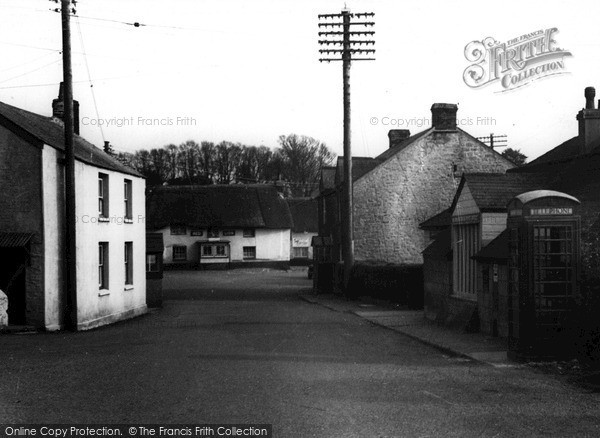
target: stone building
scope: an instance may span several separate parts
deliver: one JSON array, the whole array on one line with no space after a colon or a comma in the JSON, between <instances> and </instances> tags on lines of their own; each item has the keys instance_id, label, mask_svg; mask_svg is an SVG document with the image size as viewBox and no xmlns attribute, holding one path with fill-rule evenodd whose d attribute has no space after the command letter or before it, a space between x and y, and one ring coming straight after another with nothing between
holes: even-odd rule
<instances>
[{"instance_id":1,"label":"stone building","mask_svg":"<svg viewBox=\"0 0 600 438\"><path fill-rule=\"evenodd\" d=\"M575 231L581 244L577 252L580 256L580 264L574 268L580 275L575 287L587 293L592 300L599 293L598 282L600 275L600 250L598 244L600 240L600 179L600 109L595 106L593 88L589 87L585 89L586 107L577 113L578 135L564 142L522 167L510 169L504 174L465 174L450 206L450 219L444 232L436 235L433 242L424 252L425 263L424 275L426 316L449 325L470 326L475 321L478 329L485 334L503 337L509 336L508 296L509 292L509 238L506 228L509 201L529 193L552 193L556 196L576 199L578 203L577 211L581 221L580 229ZM557 218L555 214L544 217L541 208L537 221L540 225ZM451 262L443 267L439 262L439 253L449 255ZM553 300L537 291L538 302L549 302ZM426 229L435 222L432 218L421 225ZM445 269L443 276L439 272Z\"/></svg>"},{"instance_id":2,"label":"stone building","mask_svg":"<svg viewBox=\"0 0 600 438\"><path fill-rule=\"evenodd\" d=\"M292 219L288 205L273 186L253 184L248 185L168 186L155 187L147 192L147 227L150 232L163 234L164 243L163 261L165 269L226 268L240 266L264 266L289 267L290 258Z\"/></svg>"},{"instance_id":3,"label":"stone building","mask_svg":"<svg viewBox=\"0 0 600 438\"><path fill-rule=\"evenodd\" d=\"M431 107L433 127L411 136L409 130L393 130L389 132L389 148L370 163L372 167L357 177L354 183L354 240L356 261L372 261L408 265L419 265L423 263L422 252L428 244L427 237L418 225L427 219L446 210L452 201L462 174L469 172L503 172L515 166L498 153L458 127L456 121L457 105L436 103Z\"/></svg>"},{"instance_id":4,"label":"stone building","mask_svg":"<svg viewBox=\"0 0 600 438\"><path fill-rule=\"evenodd\" d=\"M62 95L53 101L53 117L45 117L0 102L0 233L0 288L7 293L9 301L9 323L19 325L30 325L49 330L64 328L66 314L63 298L65 287L64 260L64 207L65 199L64 176L64 127L62 123ZM77 329L87 329L146 312L144 195L145 181L141 175L120 163L79 136L74 135L76 188L77 294ZM76 134L78 130L77 116L75 122Z\"/></svg>"}]
</instances>

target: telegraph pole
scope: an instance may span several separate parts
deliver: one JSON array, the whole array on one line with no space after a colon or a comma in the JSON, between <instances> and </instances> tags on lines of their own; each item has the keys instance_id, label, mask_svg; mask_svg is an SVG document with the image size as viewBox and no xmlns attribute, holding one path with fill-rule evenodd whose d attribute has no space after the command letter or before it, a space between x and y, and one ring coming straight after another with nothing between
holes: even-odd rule
<instances>
[{"instance_id":1,"label":"telegraph pole","mask_svg":"<svg viewBox=\"0 0 600 438\"><path fill-rule=\"evenodd\" d=\"M476 138L481 141L487 145L492 149L496 147L508 147L507 140L507 135L496 135L492 132L489 136L481 137Z\"/></svg>"},{"instance_id":2,"label":"telegraph pole","mask_svg":"<svg viewBox=\"0 0 600 438\"><path fill-rule=\"evenodd\" d=\"M318 59L321 62L342 61L343 89L343 117L344 185L342 203L342 252L344 264L344 288L347 294L351 271L354 263L353 220L353 181L351 141L350 71L351 61L370 61L376 58L361 57L361 55L375 54L375 49L367 48L376 42L372 39L361 39L361 37L373 38L375 31L351 31L351 26L363 26L368 28L374 26L374 21L360 21L360 19L368 19L374 17L374 13L350 13L349 9L344 9L338 14L322 14L317 17L324 22L319 22L319 29L328 28L337 29L319 31L319 45L328 47L318 51L328 57ZM328 48L331 44L335 48ZM357 18L359 21L352 21Z\"/></svg>"},{"instance_id":3,"label":"telegraph pole","mask_svg":"<svg viewBox=\"0 0 600 438\"><path fill-rule=\"evenodd\" d=\"M71 10L71 0L61 0L63 62L64 106L65 168L65 243L66 265L64 304L66 327L71 330L77 330L77 286L76 263L76 208L74 139L73 98L71 56L70 18Z\"/></svg>"}]
</instances>

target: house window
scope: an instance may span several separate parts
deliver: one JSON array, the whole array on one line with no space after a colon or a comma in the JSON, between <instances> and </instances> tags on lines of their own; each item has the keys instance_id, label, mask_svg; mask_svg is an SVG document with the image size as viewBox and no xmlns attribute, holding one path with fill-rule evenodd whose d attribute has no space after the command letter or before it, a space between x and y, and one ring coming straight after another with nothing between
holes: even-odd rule
<instances>
[{"instance_id":1,"label":"house window","mask_svg":"<svg viewBox=\"0 0 600 438\"><path fill-rule=\"evenodd\" d=\"M185 235L187 234L187 230L185 225L171 225L170 227L170 231L171 235Z\"/></svg>"},{"instance_id":2,"label":"house window","mask_svg":"<svg viewBox=\"0 0 600 438\"><path fill-rule=\"evenodd\" d=\"M247 260L248 259L256 259L256 247L254 246L244 246L243 249L243 259Z\"/></svg>"},{"instance_id":3,"label":"house window","mask_svg":"<svg viewBox=\"0 0 600 438\"><path fill-rule=\"evenodd\" d=\"M223 230L222 234L224 235L222 236L235 236L235 230Z\"/></svg>"},{"instance_id":4,"label":"house window","mask_svg":"<svg viewBox=\"0 0 600 438\"><path fill-rule=\"evenodd\" d=\"M228 256L228 244L221 244L217 243L215 244L206 244L202 245L202 258L223 258Z\"/></svg>"},{"instance_id":5,"label":"house window","mask_svg":"<svg viewBox=\"0 0 600 438\"><path fill-rule=\"evenodd\" d=\"M172 256L173 261L186 261L187 259L187 247L183 245L174 245L173 248L173 258Z\"/></svg>"},{"instance_id":6,"label":"house window","mask_svg":"<svg viewBox=\"0 0 600 438\"><path fill-rule=\"evenodd\" d=\"M149 272L157 272L159 271L158 262L158 258L157 254L147 254L146 257L146 271Z\"/></svg>"},{"instance_id":7,"label":"house window","mask_svg":"<svg viewBox=\"0 0 600 438\"><path fill-rule=\"evenodd\" d=\"M479 224L461 224L454 227L454 250L453 277L454 291L457 296L470 299L476 299L477 281L477 263L471 258L480 250Z\"/></svg>"},{"instance_id":8,"label":"house window","mask_svg":"<svg viewBox=\"0 0 600 438\"><path fill-rule=\"evenodd\" d=\"M244 229L243 232L243 237L255 237L255 230L253 229Z\"/></svg>"},{"instance_id":9,"label":"house window","mask_svg":"<svg viewBox=\"0 0 600 438\"><path fill-rule=\"evenodd\" d=\"M109 201L108 197L109 193L108 186L108 175L103 173L98 173L98 210L100 218L108 218L109 214Z\"/></svg>"},{"instance_id":10,"label":"house window","mask_svg":"<svg viewBox=\"0 0 600 438\"><path fill-rule=\"evenodd\" d=\"M125 279L125 285L133 285L133 242L125 242L124 249L124 257Z\"/></svg>"},{"instance_id":11,"label":"house window","mask_svg":"<svg viewBox=\"0 0 600 438\"><path fill-rule=\"evenodd\" d=\"M128 179L124 179L124 197L125 219L131 221L133 217L132 212L132 181Z\"/></svg>"},{"instance_id":12,"label":"house window","mask_svg":"<svg viewBox=\"0 0 600 438\"><path fill-rule=\"evenodd\" d=\"M108 248L108 242L100 242L99 244L98 273L99 289L108 289L108 284L109 276L108 278L109 271L108 256L109 258Z\"/></svg>"},{"instance_id":13,"label":"house window","mask_svg":"<svg viewBox=\"0 0 600 438\"><path fill-rule=\"evenodd\" d=\"M190 235L193 236L203 236L203 230L195 228L192 228L190 231Z\"/></svg>"},{"instance_id":14,"label":"house window","mask_svg":"<svg viewBox=\"0 0 600 438\"><path fill-rule=\"evenodd\" d=\"M296 258L308 258L309 254L309 248L307 247L294 247L293 250L293 257Z\"/></svg>"},{"instance_id":15,"label":"house window","mask_svg":"<svg viewBox=\"0 0 600 438\"><path fill-rule=\"evenodd\" d=\"M208 238L218 238L219 236L219 230L217 229L209 229L207 233Z\"/></svg>"}]
</instances>

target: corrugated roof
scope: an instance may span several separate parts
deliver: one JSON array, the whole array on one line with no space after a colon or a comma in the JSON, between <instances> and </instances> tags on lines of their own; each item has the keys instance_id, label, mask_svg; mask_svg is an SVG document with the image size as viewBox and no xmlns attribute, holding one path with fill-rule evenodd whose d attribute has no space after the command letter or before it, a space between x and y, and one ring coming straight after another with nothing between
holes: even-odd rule
<instances>
[{"instance_id":1,"label":"corrugated roof","mask_svg":"<svg viewBox=\"0 0 600 438\"><path fill-rule=\"evenodd\" d=\"M146 205L148 229L159 229L172 224L182 224L193 227L258 228L266 228L279 229L292 228L293 223L288 205L273 186L261 185L209 185L207 186L160 186L148 191Z\"/></svg>"},{"instance_id":2,"label":"corrugated roof","mask_svg":"<svg viewBox=\"0 0 600 438\"><path fill-rule=\"evenodd\" d=\"M16 127L23 130L41 142L64 152L64 128L63 123L55 119L37 114L0 102L0 124L14 132ZM102 168L141 177L142 175L113 158L78 135L74 135L74 140L75 156L77 160Z\"/></svg>"},{"instance_id":3,"label":"corrugated roof","mask_svg":"<svg viewBox=\"0 0 600 438\"><path fill-rule=\"evenodd\" d=\"M0 248L15 248L22 247L26 246L30 239L33 237L33 233L20 233L0 232Z\"/></svg>"},{"instance_id":4,"label":"corrugated roof","mask_svg":"<svg viewBox=\"0 0 600 438\"><path fill-rule=\"evenodd\" d=\"M287 200L291 215L292 215L293 225L292 231L298 233L309 232L318 233L318 204L316 199L312 198L293 198Z\"/></svg>"},{"instance_id":5,"label":"corrugated roof","mask_svg":"<svg viewBox=\"0 0 600 438\"><path fill-rule=\"evenodd\" d=\"M510 173L505 174L495 173L469 173L463 175L460 185L451 208L453 211L464 184L467 184L477 205L481 211L505 211L508 203L512 198L522 193L534 190L547 188L552 184L553 175L539 174L532 174Z\"/></svg>"},{"instance_id":6,"label":"corrugated roof","mask_svg":"<svg viewBox=\"0 0 600 438\"><path fill-rule=\"evenodd\" d=\"M471 258L483 262L489 262L506 263L509 257L509 230L507 228L487 245L483 248L475 255Z\"/></svg>"},{"instance_id":7,"label":"corrugated roof","mask_svg":"<svg viewBox=\"0 0 600 438\"><path fill-rule=\"evenodd\" d=\"M164 242L162 233L146 233L146 253L162 253L164 249Z\"/></svg>"}]
</instances>

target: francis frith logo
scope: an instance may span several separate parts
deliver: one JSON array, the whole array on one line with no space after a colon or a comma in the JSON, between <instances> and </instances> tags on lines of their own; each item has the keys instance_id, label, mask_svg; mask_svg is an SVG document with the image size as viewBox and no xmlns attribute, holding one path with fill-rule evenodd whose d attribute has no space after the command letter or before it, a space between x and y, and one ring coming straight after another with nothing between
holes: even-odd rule
<instances>
[{"instance_id":1,"label":"francis frith logo","mask_svg":"<svg viewBox=\"0 0 600 438\"><path fill-rule=\"evenodd\" d=\"M473 41L466 45L464 54L466 59L472 63L465 70L463 76L464 81L470 88L479 88L495 83L499 83L501 87L501 92L513 90L545 77L567 73L564 59L572 55L570 51L559 48L554 38L558 28L549 28L535 31L501 43L490 37L484 39L480 41Z\"/></svg>"}]
</instances>

